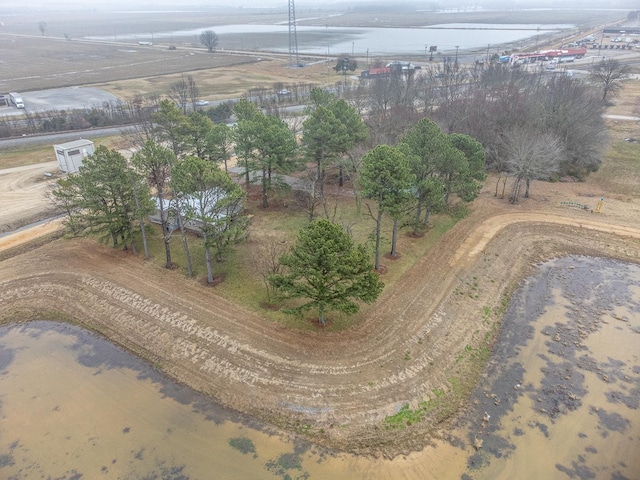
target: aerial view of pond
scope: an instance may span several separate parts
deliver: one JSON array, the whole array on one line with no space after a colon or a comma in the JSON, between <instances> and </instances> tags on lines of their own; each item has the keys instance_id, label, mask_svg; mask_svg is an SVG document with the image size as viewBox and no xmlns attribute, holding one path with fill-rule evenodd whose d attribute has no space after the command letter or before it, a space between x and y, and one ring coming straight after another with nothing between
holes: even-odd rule
<instances>
[{"instance_id":1,"label":"aerial view of pond","mask_svg":"<svg viewBox=\"0 0 640 480\"><path fill-rule=\"evenodd\" d=\"M358 457L329 451L216 405L212 400L166 378L149 365L99 337L78 327L43 321L0 327L0 479L56 478L221 479L277 478L308 479L551 479L577 478L638 479L640 471L640 310L640 266L604 259L569 257L542 264L537 274L522 284L507 313L494 356L473 397L470 409L457 420L448 441L393 460Z\"/></svg>"},{"instance_id":2,"label":"aerial view of pond","mask_svg":"<svg viewBox=\"0 0 640 480\"><path fill-rule=\"evenodd\" d=\"M463 50L486 49L488 45L498 45L522 41L537 36L571 29L574 25L560 24L442 24L416 28L372 28L297 26L299 52L310 54L330 54L351 53L359 55L409 54L416 55L425 54L425 47L433 45L438 47L438 51L453 52L457 47ZM225 35L234 36L245 35L246 39L243 43L244 49L261 50L262 46L251 38L264 38L264 34L282 37L281 47L270 49L277 51L288 51L288 25L250 25L227 25L210 27L220 38L220 46L224 47ZM130 34L117 34L117 40L141 40L147 41L174 38L191 38L197 45L199 35L208 28L200 28L170 32L142 32ZM111 36L87 37L102 40L114 40Z\"/></svg>"}]
</instances>

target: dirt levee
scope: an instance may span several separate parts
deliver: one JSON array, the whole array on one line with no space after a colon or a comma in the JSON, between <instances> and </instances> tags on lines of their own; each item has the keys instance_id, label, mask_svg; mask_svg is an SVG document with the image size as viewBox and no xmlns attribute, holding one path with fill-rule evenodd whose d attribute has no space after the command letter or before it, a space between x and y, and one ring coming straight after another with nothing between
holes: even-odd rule
<instances>
[{"instance_id":1,"label":"dirt levee","mask_svg":"<svg viewBox=\"0 0 640 480\"><path fill-rule=\"evenodd\" d=\"M60 240L0 263L0 319L63 318L96 330L157 364L169 374L239 410L285 425L298 421L310 424L315 440L351 450L383 451L392 455L406 448L420 448L432 424L426 420L406 429L388 430L383 428L385 417L395 414L404 404L415 405L451 388L451 376L465 376L457 367L457 356L468 346L476 345L495 324L483 321L482 309L499 307L502 295L539 260L568 253L608 255L640 262L640 228L605 223L609 218L579 214L577 218L540 213L495 212L500 208L477 208L475 213L461 222L393 288L387 289L370 316L348 331L338 333L289 331L217 296L211 289L133 256L99 246L90 240ZM485 206L495 201L486 195L478 203Z\"/></svg>"}]
</instances>

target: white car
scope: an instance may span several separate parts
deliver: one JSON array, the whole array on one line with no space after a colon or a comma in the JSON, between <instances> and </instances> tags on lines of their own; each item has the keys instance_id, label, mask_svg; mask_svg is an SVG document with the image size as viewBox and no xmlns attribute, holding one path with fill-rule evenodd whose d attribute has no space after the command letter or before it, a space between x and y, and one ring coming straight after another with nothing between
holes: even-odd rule
<instances>
[{"instance_id":1,"label":"white car","mask_svg":"<svg viewBox=\"0 0 640 480\"><path fill-rule=\"evenodd\" d=\"M199 100L196 102L196 106L208 106L210 102L206 100Z\"/></svg>"}]
</instances>

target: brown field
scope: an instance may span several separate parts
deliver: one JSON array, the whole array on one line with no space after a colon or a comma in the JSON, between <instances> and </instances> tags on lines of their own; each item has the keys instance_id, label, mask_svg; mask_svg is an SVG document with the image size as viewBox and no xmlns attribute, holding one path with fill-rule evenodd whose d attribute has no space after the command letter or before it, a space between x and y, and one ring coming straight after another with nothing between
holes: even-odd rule
<instances>
[{"instance_id":1,"label":"brown field","mask_svg":"<svg viewBox=\"0 0 640 480\"><path fill-rule=\"evenodd\" d=\"M267 86L275 82L305 81L310 77L318 77L318 70L308 75L288 72L284 75L274 75L271 68L252 67L259 59L277 61L278 65L288 61L287 55L272 53L268 50L288 51L288 34L229 34L220 36L219 52L212 55L199 45L197 36L180 34L182 30L243 23L270 24L287 22L286 10L274 12L205 9L201 11L173 13L119 13L88 10L62 13L44 12L36 18L31 14L6 16L0 30L0 62L3 72L0 82L0 92L34 90L66 86L117 83L107 88L115 94L126 97L139 92L154 94L166 92L166 87L176 75L184 73L196 74L204 92L213 98L245 91L250 87ZM332 10L310 11L299 9L298 16L300 25L340 26L410 27L450 22L529 23L578 24L584 31L588 26L619 19L620 12L606 13L589 11L523 12L448 13L435 15L427 11L392 14L362 11L337 14ZM324 45L332 34L298 32L299 45L308 42ZM39 35L38 21L47 22L46 35ZM153 46L138 46L138 40L153 41ZM87 41L86 36L105 37L102 41ZM226 50L244 50L246 54L226 54ZM243 64L252 68L220 70ZM323 58L307 58L302 60L310 64ZM176 50L169 50L170 45L177 46ZM216 88L208 87L216 82Z\"/></svg>"},{"instance_id":2,"label":"brown field","mask_svg":"<svg viewBox=\"0 0 640 480\"><path fill-rule=\"evenodd\" d=\"M25 91L56 87L95 84L116 80L144 77L148 78L160 75L187 72L252 62L256 61L255 57L217 54L208 54L202 50L185 49L169 50L163 47L147 47L135 45L101 43L59 39L44 38L36 36L28 37L2 35L0 39L0 54L5 65L0 83L0 91Z\"/></svg>"}]
</instances>

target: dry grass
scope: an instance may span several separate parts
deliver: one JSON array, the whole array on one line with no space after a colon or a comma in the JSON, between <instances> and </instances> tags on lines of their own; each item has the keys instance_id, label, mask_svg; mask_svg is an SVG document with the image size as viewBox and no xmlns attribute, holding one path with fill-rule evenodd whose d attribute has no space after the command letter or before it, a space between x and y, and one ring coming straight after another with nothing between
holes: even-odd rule
<instances>
[{"instance_id":1,"label":"dry grass","mask_svg":"<svg viewBox=\"0 0 640 480\"><path fill-rule=\"evenodd\" d=\"M624 86L620 93L613 99L613 103L607 110L607 114L617 115L640 116L640 79L632 79L625 82Z\"/></svg>"},{"instance_id":2,"label":"dry grass","mask_svg":"<svg viewBox=\"0 0 640 480\"><path fill-rule=\"evenodd\" d=\"M282 83L286 85L299 84L308 84L317 85L338 82L342 78L324 64L311 65L304 68L288 68L286 59L260 57L261 61L256 63L228 66L189 72L196 82L202 97L211 100L234 98L242 97L249 89L258 87L273 88L275 83ZM180 78L179 74L112 81L95 85L121 98L127 98L136 93L144 95L157 94L166 94L171 84Z\"/></svg>"},{"instance_id":3,"label":"dry grass","mask_svg":"<svg viewBox=\"0 0 640 480\"><path fill-rule=\"evenodd\" d=\"M32 146L18 147L6 150L0 150L0 169L43 163L56 160L51 143L51 145L44 146L40 145L36 146ZM102 138L97 138L93 140L96 145L104 145L109 148L119 148L121 145L121 137L104 137Z\"/></svg>"},{"instance_id":4,"label":"dry grass","mask_svg":"<svg viewBox=\"0 0 640 480\"><path fill-rule=\"evenodd\" d=\"M640 140L640 126L639 122L609 122L610 145L605 154L601 168L588 179L589 183L597 186L603 191L609 192L623 200L640 197Z\"/></svg>"}]
</instances>

